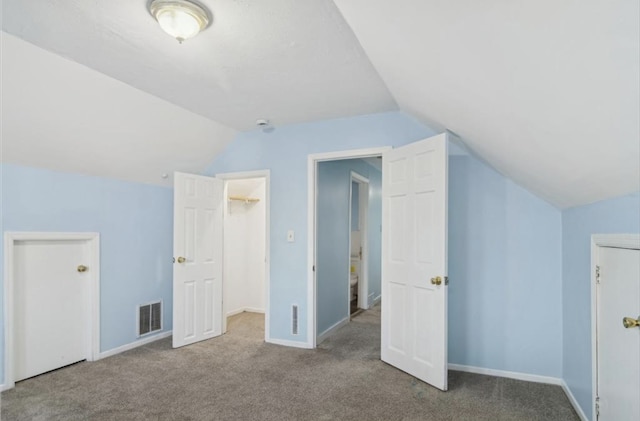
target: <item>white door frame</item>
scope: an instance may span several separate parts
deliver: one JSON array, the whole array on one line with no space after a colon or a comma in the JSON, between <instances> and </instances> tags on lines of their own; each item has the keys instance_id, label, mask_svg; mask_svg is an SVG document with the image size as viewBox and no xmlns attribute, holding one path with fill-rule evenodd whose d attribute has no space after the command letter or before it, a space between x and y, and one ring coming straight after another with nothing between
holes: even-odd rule
<instances>
[{"instance_id":1,"label":"white door frame","mask_svg":"<svg viewBox=\"0 0 640 421\"><path fill-rule=\"evenodd\" d=\"M222 173L213 175L225 182L225 194L226 192L226 182L230 180L238 179L265 178L265 270L265 280L264 284L265 292L265 342L271 342L270 329L270 170L256 170L258 171ZM223 303L223 332L227 331L227 320L224 300ZM225 281L224 276L222 280L223 296L224 296ZM226 219L226 211L224 216Z\"/></svg>"},{"instance_id":2,"label":"white door frame","mask_svg":"<svg viewBox=\"0 0 640 421\"><path fill-rule=\"evenodd\" d=\"M316 304L316 281L315 277L316 243L316 210L317 188L317 167L319 162L347 159L354 159L380 156L386 151L393 148L389 146L383 147L341 151L312 154L308 155L308 204L307 208L308 214L307 228L308 234L308 270L307 293L307 331L308 337L307 344L307 348L316 348L317 337L316 320L317 313Z\"/></svg>"},{"instance_id":3,"label":"white door frame","mask_svg":"<svg viewBox=\"0 0 640 421\"><path fill-rule=\"evenodd\" d=\"M90 319L86 326L87 331L86 356L87 361L99 360L100 345L100 266L99 233L93 232L5 232L4 239L4 312L5 328L4 341L5 345L4 378L3 391L15 387L14 366L14 307L14 248L17 241L86 241L88 249L88 261L86 265L90 268L87 272L89 279L89 307Z\"/></svg>"},{"instance_id":4,"label":"white door frame","mask_svg":"<svg viewBox=\"0 0 640 421\"><path fill-rule=\"evenodd\" d=\"M369 196L369 179L361 175L354 171L351 171L351 183L355 182L359 185L358 194L358 208L359 214L358 216L360 228L360 245L362 252L360 263L360 272L358 282L358 308L368 309L368 218ZM353 197L352 184L350 184L350 191L349 214L352 215L352 203ZM351 247L351 233L353 230L350 217L349 222L349 244ZM350 287L348 286L347 298L350 298ZM350 310L350 301L348 307Z\"/></svg>"},{"instance_id":5,"label":"white door frame","mask_svg":"<svg viewBox=\"0 0 640 421\"><path fill-rule=\"evenodd\" d=\"M597 388L598 380L597 376L598 372L597 361L597 313L598 305L597 300L596 275L597 277L596 267L599 263L600 247L608 247L630 249L640 249L640 234L594 234L591 238L591 324L592 350L592 414L596 415L596 406Z\"/></svg>"}]
</instances>

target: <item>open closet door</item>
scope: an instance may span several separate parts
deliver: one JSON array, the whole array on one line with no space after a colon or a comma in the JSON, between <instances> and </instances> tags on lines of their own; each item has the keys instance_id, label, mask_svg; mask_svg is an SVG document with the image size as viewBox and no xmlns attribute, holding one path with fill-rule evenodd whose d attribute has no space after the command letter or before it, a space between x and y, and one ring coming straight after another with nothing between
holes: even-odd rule
<instances>
[{"instance_id":1,"label":"open closet door","mask_svg":"<svg viewBox=\"0 0 640 421\"><path fill-rule=\"evenodd\" d=\"M222 263L223 229L223 182L215 178L175 172L174 177L174 260L173 283L173 348L179 347L221 335L222 330Z\"/></svg>"},{"instance_id":2,"label":"open closet door","mask_svg":"<svg viewBox=\"0 0 640 421\"><path fill-rule=\"evenodd\" d=\"M382 294L383 300L381 354L382 360L442 390L447 390L447 162L447 135L443 134L388 151L383 154L383 173Z\"/></svg>"}]
</instances>

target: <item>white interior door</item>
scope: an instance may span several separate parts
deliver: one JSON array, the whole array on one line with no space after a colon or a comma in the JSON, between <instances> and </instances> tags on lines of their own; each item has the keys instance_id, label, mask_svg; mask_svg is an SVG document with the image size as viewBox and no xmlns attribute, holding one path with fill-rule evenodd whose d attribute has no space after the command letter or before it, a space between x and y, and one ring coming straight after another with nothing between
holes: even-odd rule
<instances>
[{"instance_id":1,"label":"white interior door","mask_svg":"<svg viewBox=\"0 0 640 421\"><path fill-rule=\"evenodd\" d=\"M89 273L78 271L78 265L87 264L86 241L25 241L15 241L14 252L14 315L15 319L14 350L14 380L18 381L31 377L86 359L88 355L88 326L90 326L89 307Z\"/></svg>"},{"instance_id":2,"label":"white interior door","mask_svg":"<svg viewBox=\"0 0 640 421\"><path fill-rule=\"evenodd\" d=\"M222 261L223 239L223 182L215 178L175 172L174 177L174 258L173 297L173 347L179 347L214 337L222 334Z\"/></svg>"},{"instance_id":3,"label":"white interior door","mask_svg":"<svg viewBox=\"0 0 640 421\"><path fill-rule=\"evenodd\" d=\"M447 390L447 161L447 134L443 134L388 151L383 154L383 206L382 295L384 302L382 306L382 331L381 354L382 360L442 390Z\"/></svg>"},{"instance_id":4,"label":"white interior door","mask_svg":"<svg viewBox=\"0 0 640 421\"><path fill-rule=\"evenodd\" d=\"M599 400L600 421L628 420L640 420L640 327L624 327L623 318L628 316L632 320L640 319L640 250L605 247L600 247L599 251L600 281L598 285L597 324L597 392Z\"/></svg>"}]
</instances>

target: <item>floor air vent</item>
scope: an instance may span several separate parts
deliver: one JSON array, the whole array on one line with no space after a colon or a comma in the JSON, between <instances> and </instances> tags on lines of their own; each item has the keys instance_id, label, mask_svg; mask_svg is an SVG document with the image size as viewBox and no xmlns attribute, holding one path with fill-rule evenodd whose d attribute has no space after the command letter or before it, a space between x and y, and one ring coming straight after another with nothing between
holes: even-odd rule
<instances>
[{"instance_id":1,"label":"floor air vent","mask_svg":"<svg viewBox=\"0 0 640 421\"><path fill-rule=\"evenodd\" d=\"M153 332L162 330L162 301L139 306L138 311L138 336L142 336Z\"/></svg>"},{"instance_id":2,"label":"floor air vent","mask_svg":"<svg viewBox=\"0 0 640 421\"><path fill-rule=\"evenodd\" d=\"M292 305L292 334L297 335L298 333L298 306L296 305Z\"/></svg>"}]
</instances>

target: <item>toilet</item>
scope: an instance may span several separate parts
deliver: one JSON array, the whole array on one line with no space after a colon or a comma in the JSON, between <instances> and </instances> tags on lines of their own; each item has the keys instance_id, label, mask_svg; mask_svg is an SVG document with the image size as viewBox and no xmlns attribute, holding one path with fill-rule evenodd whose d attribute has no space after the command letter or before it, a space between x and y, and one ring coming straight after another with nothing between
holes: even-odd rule
<instances>
[{"instance_id":1,"label":"toilet","mask_svg":"<svg viewBox=\"0 0 640 421\"><path fill-rule=\"evenodd\" d=\"M357 291L358 275L354 273L352 273L350 277L350 301L355 299L357 295Z\"/></svg>"},{"instance_id":2,"label":"toilet","mask_svg":"<svg viewBox=\"0 0 640 421\"><path fill-rule=\"evenodd\" d=\"M357 286L359 278L358 270L358 265L359 261L352 258L351 264L350 277L350 302L357 298Z\"/></svg>"}]
</instances>

